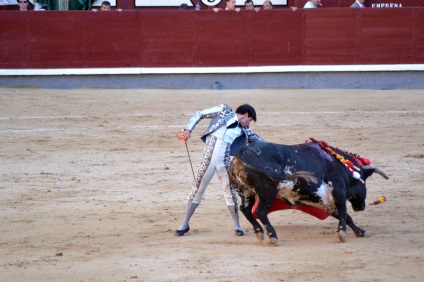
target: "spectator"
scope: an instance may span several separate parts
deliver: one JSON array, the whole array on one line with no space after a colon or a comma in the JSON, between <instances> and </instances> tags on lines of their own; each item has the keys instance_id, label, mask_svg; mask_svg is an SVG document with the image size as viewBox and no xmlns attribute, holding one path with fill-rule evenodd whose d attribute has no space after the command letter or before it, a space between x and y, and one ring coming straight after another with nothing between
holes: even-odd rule
<instances>
[{"instance_id":1,"label":"spectator","mask_svg":"<svg viewBox=\"0 0 424 282\"><path fill-rule=\"evenodd\" d=\"M226 7L225 9L217 8L212 9L216 12L223 10L232 11L240 12L240 8L236 8L236 0L226 0Z\"/></svg>"},{"instance_id":2,"label":"spectator","mask_svg":"<svg viewBox=\"0 0 424 282\"><path fill-rule=\"evenodd\" d=\"M245 9L248 10L256 10L254 11L258 12L260 11L260 7L255 7L254 4L253 0L246 0L245 3Z\"/></svg>"},{"instance_id":3,"label":"spectator","mask_svg":"<svg viewBox=\"0 0 424 282\"><path fill-rule=\"evenodd\" d=\"M236 0L226 0L226 6L225 10L236 10Z\"/></svg>"},{"instance_id":4,"label":"spectator","mask_svg":"<svg viewBox=\"0 0 424 282\"><path fill-rule=\"evenodd\" d=\"M254 5L253 0L246 0L244 4L245 5L245 9L248 10L252 10L254 9Z\"/></svg>"},{"instance_id":5,"label":"spectator","mask_svg":"<svg viewBox=\"0 0 424 282\"><path fill-rule=\"evenodd\" d=\"M364 4L365 0L357 0L349 7L354 8L365 8Z\"/></svg>"},{"instance_id":6,"label":"spectator","mask_svg":"<svg viewBox=\"0 0 424 282\"><path fill-rule=\"evenodd\" d=\"M264 10L271 9L272 9L272 2L268 0L266 2L265 0L262 7Z\"/></svg>"},{"instance_id":7,"label":"spectator","mask_svg":"<svg viewBox=\"0 0 424 282\"><path fill-rule=\"evenodd\" d=\"M109 1L104 1L101 3L101 7L100 10L105 11L110 11L111 9L111 5Z\"/></svg>"},{"instance_id":8,"label":"spectator","mask_svg":"<svg viewBox=\"0 0 424 282\"><path fill-rule=\"evenodd\" d=\"M320 7L321 5L322 7L321 2L320 0L308 0L310 1L306 2L303 8L305 9L310 8L317 8L319 4Z\"/></svg>"},{"instance_id":9,"label":"spectator","mask_svg":"<svg viewBox=\"0 0 424 282\"><path fill-rule=\"evenodd\" d=\"M17 0L18 2L19 10L22 11L27 11L28 3L29 5L29 0Z\"/></svg>"},{"instance_id":10,"label":"spectator","mask_svg":"<svg viewBox=\"0 0 424 282\"><path fill-rule=\"evenodd\" d=\"M111 5L109 1L103 1L101 4L100 10L103 11L111 11ZM121 9L117 9L117 11L121 12L123 10ZM97 9L91 9L96 12L97 11L99 10Z\"/></svg>"},{"instance_id":11,"label":"spectator","mask_svg":"<svg viewBox=\"0 0 424 282\"><path fill-rule=\"evenodd\" d=\"M188 4L184 3L182 3L179 8L179 10L188 10L189 6L188 8Z\"/></svg>"}]
</instances>

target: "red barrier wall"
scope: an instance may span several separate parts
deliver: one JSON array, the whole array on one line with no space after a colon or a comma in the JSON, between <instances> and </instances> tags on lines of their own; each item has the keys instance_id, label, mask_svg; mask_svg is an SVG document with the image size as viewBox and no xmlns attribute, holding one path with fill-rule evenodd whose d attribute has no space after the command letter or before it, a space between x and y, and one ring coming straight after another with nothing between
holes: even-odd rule
<instances>
[{"instance_id":1,"label":"red barrier wall","mask_svg":"<svg viewBox=\"0 0 424 282\"><path fill-rule=\"evenodd\" d=\"M382 4L386 4L399 7L415 7L422 6L424 3L422 0L366 0L364 4L367 7L381 7ZM116 5L114 8L112 5L112 10L117 8L127 10L149 10L153 9L170 10L174 10L179 8L177 7L163 7L165 6L157 7L146 7L136 6L136 0L116 0ZM325 8L336 7L348 7L356 0L321 0L322 7L320 5L319 9ZM308 0L287 0L287 6L282 6L274 5L274 9L287 9L290 7L295 7L302 8ZM19 7L16 5L7 5L3 6L0 6L0 10L19 10ZM194 10L194 5L199 2L201 9L207 9L212 7L205 6L201 1L195 0L190 0L193 5L190 9ZM254 0L255 7L261 7L264 0ZM222 0L216 7L225 8L226 4L226 0ZM27 10L33 10L34 7L30 1L30 3ZM69 5L70 9L77 8L78 5ZM90 2L88 2L88 9L92 8ZM239 5L238 7L243 7Z\"/></svg>"},{"instance_id":2,"label":"red barrier wall","mask_svg":"<svg viewBox=\"0 0 424 282\"><path fill-rule=\"evenodd\" d=\"M288 9L254 12L248 11L215 13L211 11L167 11L159 10L95 13L80 11L52 11L34 12L2 11L0 19L0 68L77 68L110 67L191 67L286 65L389 64L424 64L424 9L416 7L397 9L356 9L334 8L292 11Z\"/></svg>"}]
</instances>

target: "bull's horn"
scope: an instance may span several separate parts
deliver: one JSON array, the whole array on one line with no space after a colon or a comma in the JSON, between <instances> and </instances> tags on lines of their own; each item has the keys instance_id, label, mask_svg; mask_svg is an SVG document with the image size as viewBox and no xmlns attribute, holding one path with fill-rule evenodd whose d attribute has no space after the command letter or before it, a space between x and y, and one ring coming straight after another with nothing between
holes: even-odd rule
<instances>
[{"instance_id":1,"label":"bull's horn","mask_svg":"<svg viewBox=\"0 0 424 282\"><path fill-rule=\"evenodd\" d=\"M374 172L379 174L385 178L385 179L389 179L389 177L385 171L378 167L376 167L371 165L367 165L362 167L364 169L374 169Z\"/></svg>"}]
</instances>

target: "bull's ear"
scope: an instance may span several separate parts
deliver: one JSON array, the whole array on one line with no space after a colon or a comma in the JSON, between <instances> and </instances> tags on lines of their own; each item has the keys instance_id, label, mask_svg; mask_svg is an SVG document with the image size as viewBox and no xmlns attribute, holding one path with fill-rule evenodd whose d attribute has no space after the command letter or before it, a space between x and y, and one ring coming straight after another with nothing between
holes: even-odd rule
<instances>
[{"instance_id":1,"label":"bull's ear","mask_svg":"<svg viewBox=\"0 0 424 282\"><path fill-rule=\"evenodd\" d=\"M385 171L378 167L372 166L373 165L362 166L363 172L364 180L366 179L374 173L374 172L379 174L385 178L385 179L389 179L389 177Z\"/></svg>"}]
</instances>

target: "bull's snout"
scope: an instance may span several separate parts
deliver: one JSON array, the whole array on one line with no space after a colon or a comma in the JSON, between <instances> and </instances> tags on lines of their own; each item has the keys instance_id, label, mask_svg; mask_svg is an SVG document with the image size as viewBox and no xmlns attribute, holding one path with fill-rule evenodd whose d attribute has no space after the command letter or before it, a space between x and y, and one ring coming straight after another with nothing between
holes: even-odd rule
<instances>
[{"instance_id":1,"label":"bull's snout","mask_svg":"<svg viewBox=\"0 0 424 282\"><path fill-rule=\"evenodd\" d=\"M355 196L354 196L349 199L349 200L352 206L352 209L356 212L365 210L366 205L365 200Z\"/></svg>"},{"instance_id":2,"label":"bull's snout","mask_svg":"<svg viewBox=\"0 0 424 282\"><path fill-rule=\"evenodd\" d=\"M365 202L364 204L358 205L356 205L352 204L352 207L355 212L361 211L365 210L365 205L366 207Z\"/></svg>"}]
</instances>

